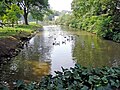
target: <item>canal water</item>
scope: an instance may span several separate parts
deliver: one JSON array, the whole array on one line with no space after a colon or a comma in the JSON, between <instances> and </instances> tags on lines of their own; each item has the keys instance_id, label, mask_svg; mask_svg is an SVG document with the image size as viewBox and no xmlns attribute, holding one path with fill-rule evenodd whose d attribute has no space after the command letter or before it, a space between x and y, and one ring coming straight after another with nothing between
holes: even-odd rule
<instances>
[{"instance_id":1,"label":"canal water","mask_svg":"<svg viewBox=\"0 0 120 90\"><path fill-rule=\"evenodd\" d=\"M105 40L99 38L95 35L88 32L82 31L76 29L72 29L67 27L56 26L54 25L52 26L44 26L44 30L36 34L28 43L29 44L24 45L24 48L19 55L14 58L7 64L3 66L2 66L0 74L0 81L10 81L18 79L26 80L31 81L39 81L41 77L42 77L49 74L55 74L54 71L61 71L61 67L67 68L74 67L75 63L78 63L86 67L94 67L111 66L115 66L120 65L120 44L111 41Z\"/></svg>"}]
</instances>

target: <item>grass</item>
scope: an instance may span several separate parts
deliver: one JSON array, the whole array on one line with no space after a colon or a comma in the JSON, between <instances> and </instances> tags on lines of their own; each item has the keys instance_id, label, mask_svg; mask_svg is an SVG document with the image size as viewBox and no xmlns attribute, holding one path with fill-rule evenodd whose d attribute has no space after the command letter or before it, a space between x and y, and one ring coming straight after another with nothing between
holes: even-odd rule
<instances>
[{"instance_id":1,"label":"grass","mask_svg":"<svg viewBox=\"0 0 120 90\"><path fill-rule=\"evenodd\" d=\"M0 28L0 38L9 37L9 36L13 36L17 35L22 32L22 33L26 34L30 34L36 30L37 28L41 28L43 26L39 25L38 25L34 23L30 23L30 25L17 25L14 27L6 27Z\"/></svg>"}]
</instances>

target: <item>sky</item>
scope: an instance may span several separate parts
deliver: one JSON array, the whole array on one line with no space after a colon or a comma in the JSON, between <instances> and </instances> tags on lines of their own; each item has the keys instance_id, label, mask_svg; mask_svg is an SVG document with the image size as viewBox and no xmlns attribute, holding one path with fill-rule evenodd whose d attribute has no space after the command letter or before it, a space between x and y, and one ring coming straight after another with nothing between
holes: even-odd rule
<instances>
[{"instance_id":1,"label":"sky","mask_svg":"<svg viewBox=\"0 0 120 90\"><path fill-rule=\"evenodd\" d=\"M71 9L71 4L72 0L49 0L50 7L54 10L59 11L66 10L70 11Z\"/></svg>"}]
</instances>

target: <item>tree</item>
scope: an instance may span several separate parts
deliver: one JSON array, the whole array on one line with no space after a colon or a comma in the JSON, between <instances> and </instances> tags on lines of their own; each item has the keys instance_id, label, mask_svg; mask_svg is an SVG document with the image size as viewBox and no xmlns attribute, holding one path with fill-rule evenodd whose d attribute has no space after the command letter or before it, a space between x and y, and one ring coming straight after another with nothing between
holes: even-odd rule
<instances>
[{"instance_id":1,"label":"tree","mask_svg":"<svg viewBox=\"0 0 120 90\"><path fill-rule=\"evenodd\" d=\"M44 16L42 11L41 11L37 8L34 7L31 12L31 14L34 20L35 18L37 24L39 19L41 22L43 20L43 16Z\"/></svg>"},{"instance_id":2,"label":"tree","mask_svg":"<svg viewBox=\"0 0 120 90\"><path fill-rule=\"evenodd\" d=\"M23 14L23 11L21 10L20 9L16 4L12 4L10 7L10 9L6 9L6 14L4 14L3 19L4 22L9 21L11 24L12 22L12 27L14 27L14 23L18 21L21 16L20 14Z\"/></svg>"},{"instance_id":3,"label":"tree","mask_svg":"<svg viewBox=\"0 0 120 90\"><path fill-rule=\"evenodd\" d=\"M101 36L108 39L112 39L118 42L120 41L120 35L119 37L120 33L120 0L73 0L72 4L72 8L73 14L75 19L74 19L76 24L74 24L71 22L70 26L73 26L79 28L83 30L86 30L91 32L96 33Z\"/></svg>"},{"instance_id":4,"label":"tree","mask_svg":"<svg viewBox=\"0 0 120 90\"><path fill-rule=\"evenodd\" d=\"M50 9L48 9L42 10L44 9L40 10L39 8L35 7L34 6L31 10L31 14L33 18L34 19L35 19L38 24L38 20L43 21L44 14L45 15L49 15L53 13Z\"/></svg>"},{"instance_id":5,"label":"tree","mask_svg":"<svg viewBox=\"0 0 120 90\"><path fill-rule=\"evenodd\" d=\"M2 3L4 2L0 2L0 19L3 17L6 12L6 6Z\"/></svg>"},{"instance_id":6,"label":"tree","mask_svg":"<svg viewBox=\"0 0 120 90\"><path fill-rule=\"evenodd\" d=\"M23 17L24 15L25 24L28 25L28 20L27 20L29 12L30 13L32 13L33 9L33 7L38 9L40 13L41 10L42 11L47 10L47 9L49 5L48 4L48 0L17 0L17 2L19 6L24 12Z\"/></svg>"}]
</instances>

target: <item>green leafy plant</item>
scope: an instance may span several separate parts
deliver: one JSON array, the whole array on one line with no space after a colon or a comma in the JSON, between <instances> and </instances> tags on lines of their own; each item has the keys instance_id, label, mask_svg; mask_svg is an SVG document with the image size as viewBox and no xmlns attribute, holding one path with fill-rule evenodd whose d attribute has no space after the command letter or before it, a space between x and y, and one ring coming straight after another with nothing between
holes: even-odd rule
<instances>
[{"instance_id":1,"label":"green leafy plant","mask_svg":"<svg viewBox=\"0 0 120 90\"><path fill-rule=\"evenodd\" d=\"M21 15L22 13L23 15L23 11L21 10L20 9L16 4L12 4L10 7L10 9L6 9L6 14L4 14L3 19L4 23L8 22L12 23L12 26L14 26L14 23L18 21L20 19Z\"/></svg>"},{"instance_id":2,"label":"green leafy plant","mask_svg":"<svg viewBox=\"0 0 120 90\"><path fill-rule=\"evenodd\" d=\"M119 34L120 32L120 15L119 11L120 9L117 7L120 7L119 1L117 0L90 0L84 1L86 0L73 0L72 4L71 5L72 12L70 20L69 17L70 16L64 15L58 19L58 24L66 25L74 28L80 28L78 29L88 31L94 33L103 38L111 40L118 42L120 42Z\"/></svg>"},{"instance_id":3,"label":"green leafy plant","mask_svg":"<svg viewBox=\"0 0 120 90\"><path fill-rule=\"evenodd\" d=\"M62 68L62 72L58 71L55 71L56 75L54 76L50 75L46 76L45 77L41 79L39 83L35 82L30 82L32 83L27 84L23 81L21 80L17 80L13 90L114 90L112 89L116 90L120 88L120 68L119 66L115 67L109 67L111 68L106 67L100 68L90 68L82 67L81 65L75 64L75 66L74 68L66 69ZM4 90L8 90L7 87L3 86L0 86L0 90L2 88L7 88Z\"/></svg>"}]
</instances>

